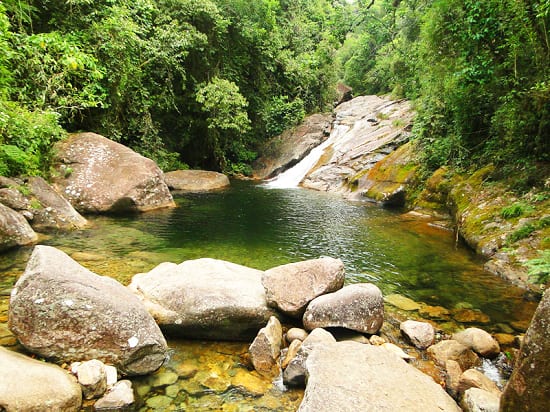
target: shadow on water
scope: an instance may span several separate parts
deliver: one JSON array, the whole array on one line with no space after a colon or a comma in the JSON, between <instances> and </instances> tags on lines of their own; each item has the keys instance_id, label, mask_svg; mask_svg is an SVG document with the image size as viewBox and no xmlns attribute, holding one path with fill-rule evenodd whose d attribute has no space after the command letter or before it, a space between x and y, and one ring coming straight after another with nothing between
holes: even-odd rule
<instances>
[{"instance_id":1,"label":"shadow on water","mask_svg":"<svg viewBox=\"0 0 550 412\"><path fill-rule=\"evenodd\" d=\"M536 303L523 300L523 291L484 271L482 261L463 245L456 245L451 233L431 227L416 220L404 219L398 211L387 210L366 204L349 202L335 195L299 189L270 189L248 182L234 181L231 189L213 193L187 195L176 199L179 208L123 217L90 216L91 228L45 239L42 243L60 248L94 272L114 277L126 285L134 274L147 271L163 261L181 262L185 260L206 257L222 259L263 270L286 263L324 256L340 257L346 265L347 283L375 282L386 295L397 293L420 302L449 309L468 308L487 315L484 328L495 331L510 331L515 320L524 326L534 311ZM202 369L216 372L221 361L230 382L245 367L239 364L239 353L246 351L246 345L222 344L170 341L177 355L168 368L179 369L182 363L192 362L200 379ZM32 248L23 248L0 256L0 337L6 326L9 291L23 270ZM201 399L206 402L245 402L252 408L250 397L232 389L212 397L213 390L190 397L193 388L182 389L180 394L176 387L175 392L187 406ZM278 392L261 399L287 406L275 410L295 410L300 394ZM214 354L224 351L223 347L230 348L227 359L221 360ZM149 397L157 392L146 380L141 386L150 386ZM192 381L178 380L183 387Z\"/></svg>"}]
</instances>

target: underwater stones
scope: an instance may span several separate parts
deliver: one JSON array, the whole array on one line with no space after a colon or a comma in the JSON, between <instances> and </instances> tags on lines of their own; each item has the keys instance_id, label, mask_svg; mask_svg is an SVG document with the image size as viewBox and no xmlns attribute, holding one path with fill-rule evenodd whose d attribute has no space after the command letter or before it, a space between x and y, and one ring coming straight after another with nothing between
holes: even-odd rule
<instances>
[{"instance_id":1,"label":"underwater stones","mask_svg":"<svg viewBox=\"0 0 550 412\"><path fill-rule=\"evenodd\" d=\"M310 301L321 295L336 291L344 286L345 272L343 261L329 257L322 258L303 261L279 266L265 271L262 280L266 293L267 300L269 305L292 317L301 317Z\"/></svg>"},{"instance_id":2,"label":"underwater stones","mask_svg":"<svg viewBox=\"0 0 550 412\"><path fill-rule=\"evenodd\" d=\"M419 314L424 317L432 319L441 320L448 320L451 314L449 310L441 306L437 306L423 305L419 310Z\"/></svg>"},{"instance_id":3,"label":"underwater stones","mask_svg":"<svg viewBox=\"0 0 550 412\"><path fill-rule=\"evenodd\" d=\"M272 386L271 380L262 379L247 371L242 370L238 370L234 377L233 377L231 381L231 385L240 392L246 395L251 396L260 396L266 393Z\"/></svg>"},{"instance_id":4,"label":"underwater stones","mask_svg":"<svg viewBox=\"0 0 550 412\"><path fill-rule=\"evenodd\" d=\"M25 272L17 282L12 291L9 312L9 327L23 345L30 351L44 357L66 362L95 359L114 365L122 374L135 375L151 373L159 368L166 358L167 348L166 342L158 326L142 304L130 291L112 278L97 275L81 266L60 250L46 246L36 246L27 264Z\"/></svg>"},{"instance_id":5,"label":"underwater stones","mask_svg":"<svg viewBox=\"0 0 550 412\"><path fill-rule=\"evenodd\" d=\"M436 363L443 367L445 367L447 360L454 360L459 363L462 370L466 370L480 363L480 361L477 355L472 350L458 342L453 340L445 340L431 346L427 350L429 355L434 359Z\"/></svg>"},{"instance_id":6,"label":"underwater stones","mask_svg":"<svg viewBox=\"0 0 550 412\"><path fill-rule=\"evenodd\" d=\"M454 318L457 322L464 323L469 323L486 324L490 323L490 317L479 310L473 309L463 308L461 309L457 309L452 311L453 320Z\"/></svg>"},{"instance_id":7,"label":"underwater stones","mask_svg":"<svg viewBox=\"0 0 550 412\"><path fill-rule=\"evenodd\" d=\"M195 338L230 340L247 340L255 336L258 330L266 324L273 312L267 305L264 288L261 282L262 271L220 260L204 258L184 262L178 265L173 263L163 263L149 272L135 275L129 287L143 302L163 330L173 335Z\"/></svg>"},{"instance_id":8,"label":"underwater stones","mask_svg":"<svg viewBox=\"0 0 550 412\"><path fill-rule=\"evenodd\" d=\"M468 328L466 330L453 334L452 339L457 341L470 348L480 355L484 357L492 358L497 356L500 351L499 343L487 332L478 328Z\"/></svg>"},{"instance_id":9,"label":"underwater stones","mask_svg":"<svg viewBox=\"0 0 550 412\"><path fill-rule=\"evenodd\" d=\"M410 320L401 323L400 326L401 333L409 339L414 346L420 349L425 349L430 346L433 342L435 337L435 333L434 329L432 325L426 322L422 322Z\"/></svg>"},{"instance_id":10,"label":"underwater stones","mask_svg":"<svg viewBox=\"0 0 550 412\"><path fill-rule=\"evenodd\" d=\"M275 376L279 374L279 367L277 362L279 357L282 343L282 328L278 319L272 316L265 327L261 329L249 348L249 352L253 366L260 374L270 376Z\"/></svg>"},{"instance_id":11,"label":"underwater stones","mask_svg":"<svg viewBox=\"0 0 550 412\"><path fill-rule=\"evenodd\" d=\"M407 311L415 311L420 309L421 305L413 300L402 295L398 294L391 294L384 297L384 301L389 304L398 308L399 309Z\"/></svg>"},{"instance_id":12,"label":"underwater stones","mask_svg":"<svg viewBox=\"0 0 550 412\"><path fill-rule=\"evenodd\" d=\"M384 317L384 304L381 292L379 288L372 284L366 283L360 283L347 286L336 292L324 295L315 299L309 304L303 317L303 323L306 330L312 330L316 328L333 327L341 327L357 331L363 333L373 334L377 332L382 325Z\"/></svg>"},{"instance_id":13,"label":"underwater stones","mask_svg":"<svg viewBox=\"0 0 550 412\"><path fill-rule=\"evenodd\" d=\"M153 161L140 155L127 147L94 133L77 133L55 145L56 159L56 168L60 174L54 179L54 185L80 213L119 213L151 210L175 205L169 190L164 181L163 173Z\"/></svg>"},{"instance_id":14,"label":"underwater stones","mask_svg":"<svg viewBox=\"0 0 550 412\"><path fill-rule=\"evenodd\" d=\"M82 393L80 387L74 378L60 367L42 362L0 347L0 369L2 373L0 385L0 410L25 412L45 410L70 411L80 411L82 400Z\"/></svg>"},{"instance_id":15,"label":"underwater stones","mask_svg":"<svg viewBox=\"0 0 550 412\"><path fill-rule=\"evenodd\" d=\"M221 173L211 171L199 170L176 170L164 174L164 179L167 185L170 189L182 192L204 192L222 189L231 185L228 177Z\"/></svg>"},{"instance_id":16,"label":"underwater stones","mask_svg":"<svg viewBox=\"0 0 550 412\"><path fill-rule=\"evenodd\" d=\"M380 347L347 341L317 346L311 352L306 363L308 378L303 400L298 411L303 412L356 411L383 411L436 412L447 411L457 412L461 410L447 393L428 376Z\"/></svg>"}]
</instances>

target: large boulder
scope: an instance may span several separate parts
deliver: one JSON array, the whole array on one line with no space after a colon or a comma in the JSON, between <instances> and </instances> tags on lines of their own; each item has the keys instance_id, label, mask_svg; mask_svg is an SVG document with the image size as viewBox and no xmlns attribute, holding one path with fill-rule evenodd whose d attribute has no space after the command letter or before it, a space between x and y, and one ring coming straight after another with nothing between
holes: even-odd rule
<instances>
[{"instance_id":1,"label":"large boulder","mask_svg":"<svg viewBox=\"0 0 550 412\"><path fill-rule=\"evenodd\" d=\"M361 283L347 286L336 292L324 295L315 299L309 304L303 317L303 323L306 330L312 330L316 328L337 327L341 327L357 331L362 333L375 334L381 328L384 318L384 305L382 293L379 288L372 284Z\"/></svg>"},{"instance_id":2,"label":"large boulder","mask_svg":"<svg viewBox=\"0 0 550 412\"><path fill-rule=\"evenodd\" d=\"M94 133L80 133L72 135L67 139L57 144L55 148L57 154L55 159L59 176L54 181L55 185L79 212L86 213L93 213L145 211L174 205L173 199L167 186L164 181L163 173L153 161L138 154L132 150L120 144Z\"/></svg>"},{"instance_id":3,"label":"large boulder","mask_svg":"<svg viewBox=\"0 0 550 412\"><path fill-rule=\"evenodd\" d=\"M73 207L72 205L41 177L30 177L26 180L26 184L32 195L39 203L38 207L29 209L33 216L31 224L36 230L50 229L63 230L79 229L86 226L87 220L80 215Z\"/></svg>"},{"instance_id":4,"label":"large boulder","mask_svg":"<svg viewBox=\"0 0 550 412\"><path fill-rule=\"evenodd\" d=\"M158 326L142 304L129 290L113 279L97 275L81 266L60 250L46 246L36 246L30 258L25 271L12 290L9 311L9 327L23 345L30 351L46 358L67 362L95 359L114 365L124 374L135 375L151 373L162 365L167 355L167 344Z\"/></svg>"},{"instance_id":5,"label":"large boulder","mask_svg":"<svg viewBox=\"0 0 550 412\"><path fill-rule=\"evenodd\" d=\"M27 245L36 242L39 238L23 216L1 203L0 204L0 251L2 251L13 247Z\"/></svg>"},{"instance_id":6,"label":"large boulder","mask_svg":"<svg viewBox=\"0 0 550 412\"><path fill-rule=\"evenodd\" d=\"M0 368L2 375L0 382L0 410L8 412L63 411L79 411L83 400L80 386L72 376L56 365L48 364L8 350L0 346Z\"/></svg>"},{"instance_id":7,"label":"large boulder","mask_svg":"<svg viewBox=\"0 0 550 412\"><path fill-rule=\"evenodd\" d=\"M396 411L419 412L439 412L446 411L459 412L460 409L451 397L429 377L391 353L379 347L348 341L316 346L306 360L307 376L307 384L303 400L298 411L303 412L363 411L390 412Z\"/></svg>"},{"instance_id":8,"label":"large boulder","mask_svg":"<svg viewBox=\"0 0 550 412\"><path fill-rule=\"evenodd\" d=\"M128 287L140 298L161 327L168 333L185 337L230 340L247 340L254 337L259 329L265 325L273 313L267 304L265 292L261 282L262 271L215 259L204 258L184 262L178 265L173 263L163 263L149 272L135 275Z\"/></svg>"},{"instance_id":9,"label":"large boulder","mask_svg":"<svg viewBox=\"0 0 550 412\"><path fill-rule=\"evenodd\" d=\"M266 291L267 300L269 305L292 317L301 317L309 303L316 297L339 290L343 286L345 278L345 270L343 262L339 259L328 257L303 261L279 266L268 270L263 274L262 282Z\"/></svg>"},{"instance_id":10,"label":"large boulder","mask_svg":"<svg viewBox=\"0 0 550 412\"><path fill-rule=\"evenodd\" d=\"M478 328L467 328L466 330L453 334L452 339L457 341L470 348L483 357L494 358L500 353L500 347L498 342L487 332Z\"/></svg>"},{"instance_id":11,"label":"large boulder","mask_svg":"<svg viewBox=\"0 0 550 412\"><path fill-rule=\"evenodd\" d=\"M548 409L548 395L550 391L550 294L547 290L537 308L531 323L526 333L512 374L501 399L501 412L516 411L542 411Z\"/></svg>"},{"instance_id":12,"label":"large boulder","mask_svg":"<svg viewBox=\"0 0 550 412\"><path fill-rule=\"evenodd\" d=\"M224 174L212 171L196 170L176 170L178 171L167 172L164 176L166 183L170 189L183 192L204 192L221 189L228 187L230 184L229 178Z\"/></svg>"}]
</instances>

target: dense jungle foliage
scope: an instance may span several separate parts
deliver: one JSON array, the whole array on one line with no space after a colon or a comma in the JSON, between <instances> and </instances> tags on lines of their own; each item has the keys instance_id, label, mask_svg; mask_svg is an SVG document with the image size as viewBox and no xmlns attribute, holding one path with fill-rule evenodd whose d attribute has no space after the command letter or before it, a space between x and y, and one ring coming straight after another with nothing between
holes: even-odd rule
<instances>
[{"instance_id":1,"label":"dense jungle foliage","mask_svg":"<svg viewBox=\"0 0 550 412\"><path fill-rule=\"evenodd\" d=\"M94 131L121 142L154 159L166 170L186 165L246 174L261 142L300 121L306 113L331 109L336 82L342 81L354 88L354 94L377 93L414 99L418 114L413 134L421 141L427 171L448 163L456 168L493 162L504 175L511 169L524 171L527 186L546 174L550 153L550 3L546 0L257 0L1 0L0 5L0 175L47 174L51 145L70 131Z\"/></svg>"}]
</instances>

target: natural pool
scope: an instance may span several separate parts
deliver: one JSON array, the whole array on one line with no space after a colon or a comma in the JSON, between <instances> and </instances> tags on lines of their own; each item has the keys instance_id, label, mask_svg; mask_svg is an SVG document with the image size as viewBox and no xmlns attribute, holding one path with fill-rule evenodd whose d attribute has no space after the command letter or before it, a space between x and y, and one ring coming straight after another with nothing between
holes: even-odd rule
<instances>
[{"instance_id":1,"label":"natural pool","mask_svg":"<svg viewBox=\"0 0 550 412\"><path fill-rule=\"evenodd\" d=\"M130 216L106 217L88 217L92 225L89 229L43 239L41 243L56 246L96 273L111 276L126 284L135 273L147 271L163 261L179 262L202 257L217 258L260 269L324 255L341 258L345 263L348 283L373 282L387 295L397 293L432 306L441 306L449 310L467 308L485 316L484 328L496 332L521 332L534 312L536 302L525 300L523 291L484 271L482 261L461 244L456 245L453 233L432 227L419 220L403 217L399 211L387 210L368 204L349 202L335 195L299 189L269 189L250 182L234 181L231 189L213 193L189 195L177 198L178 208ZM160 371L163 376L135 379L134 386L145 402L162 410L225 410L230 411L295 410L301 399L300 391L285 392L245 370L247 344L168 340L174 354L167 366ZM9 291L23 270L32 248L23 248L0 256L0 342L8 344L13 341L6 328ZM440 321L451 329L460 325L449 315Z\"/></svg>"}]
</instances>

